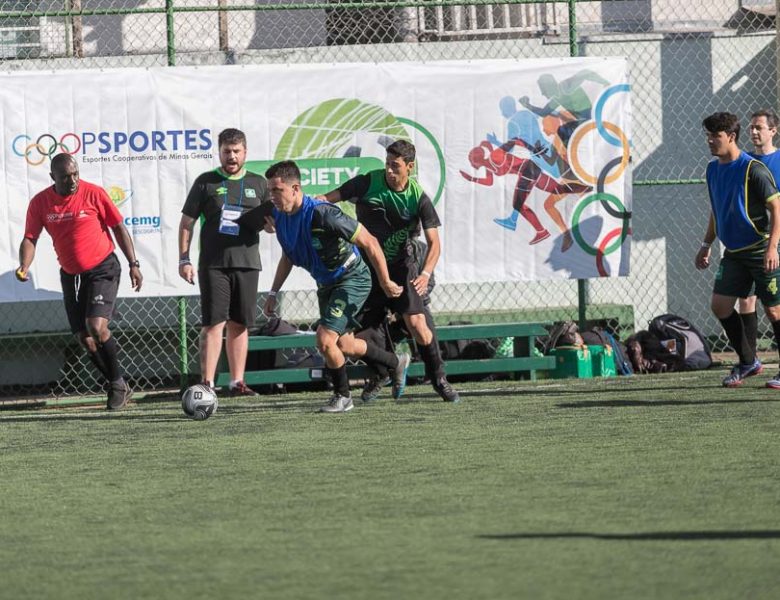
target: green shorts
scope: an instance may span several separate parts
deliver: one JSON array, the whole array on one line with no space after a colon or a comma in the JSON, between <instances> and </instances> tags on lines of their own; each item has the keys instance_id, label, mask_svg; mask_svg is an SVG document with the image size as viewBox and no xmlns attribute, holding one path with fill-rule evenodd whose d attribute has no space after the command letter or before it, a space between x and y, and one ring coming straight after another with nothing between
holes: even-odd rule
<instances>
[{"instance_id":1,"label":"green shorts","mask_svg":"<svg viewBox=\"0 0 780 600\"><path fill-rule=\"evenodd\" d=\"M359 326L356 317L368 297L372 287L370 271L364 262L360 261L352 270L348 272L336 283L319 287L317 292L320 316L320 325L341 335Z\"/></svg>"},{"instance_id":2,"label":"green shorts","mask_svg":"<svg viewBox=\"0 0 780 600\"><path fill-rule=\"evenodd\" d=\"M715 277L713 293L720 295L745 298L755 293L765 307L780 305L780 268L768 273L764 271L763 264L764 251L746 251L737 253L724 253Z\"/></svg>"}]
</instances>

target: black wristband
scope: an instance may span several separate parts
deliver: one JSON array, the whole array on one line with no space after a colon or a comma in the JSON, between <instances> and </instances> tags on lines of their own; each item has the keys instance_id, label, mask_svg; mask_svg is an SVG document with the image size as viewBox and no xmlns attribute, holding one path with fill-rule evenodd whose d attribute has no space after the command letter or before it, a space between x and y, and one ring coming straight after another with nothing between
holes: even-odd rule
<instances>
[{"instance_id":1,"label":"black wristband","mask_svg":"<svg viewBox=\"0 0 780 600\"><path fill-rule=\"evenodd\" d=\"M137 259L133 261L131 261L129 262L129 266L131 269L134 268L140 268L140 263Z\"/></svg>"}]
</instances>

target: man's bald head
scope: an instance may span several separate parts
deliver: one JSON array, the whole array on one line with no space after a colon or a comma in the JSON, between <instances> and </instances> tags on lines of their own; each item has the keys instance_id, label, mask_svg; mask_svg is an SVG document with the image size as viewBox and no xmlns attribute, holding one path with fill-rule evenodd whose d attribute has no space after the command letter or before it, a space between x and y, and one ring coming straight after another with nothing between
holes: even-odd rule
<instances>
[{"instance_id":1,"label":"man's bald head","mask_svg":"<svg viewBox=\"0 0 780 600\"><path fill-rule=\"evenodd\" d=\"M55 191L62 196L68 196L74 194L78 190L79 178L79 170L77 162L72 155L65 153L60 153L53 157L51 161L51 170L50 175L54 183Z\"/></svg>"}]
</instances>

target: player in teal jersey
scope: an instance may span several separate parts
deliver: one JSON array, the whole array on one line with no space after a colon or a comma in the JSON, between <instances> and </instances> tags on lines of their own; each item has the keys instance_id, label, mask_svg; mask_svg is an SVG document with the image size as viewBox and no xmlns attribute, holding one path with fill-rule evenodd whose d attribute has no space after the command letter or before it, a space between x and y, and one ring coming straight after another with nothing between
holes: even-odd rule
<instances>
[{"instance_id":1,"label":"player in teal jersey","mask_svg":"<svg viewBox=\"0 0 780 600\"><path fill-rule=\"evenodd\" d=\"M737 387L745 378L760 372L761 364L748 342L742 320L734 308L737 299L749 297L754 286L764 306L780 350L780 290L777 283L780 278L780 259L777 254L780 240L780 196L769 169L761 162L752 158L737 147L740 128L739 119L731 113L719 112L705 118L703 123L710 152L716 158L707 165L706 178L711 206L711 213L702 245L696 256L695 263L698 270L710 266L711 245L717 237L725 248L715 280L711 302L712 311L720 321L732 346L739 356L739 362L722 382L725 387ZM766 383L768 387L780 389L780 374Z\"/></svg>"},{"instance_id":2,"label":"player in teal jersey","mask_svg":"<svg viewBox=\"0 0 780 600\"><path fill-rule=\"evenodd\" d=\"M755 149L749 155L767 165L777 185L780 180L780 153L774 145L773 140L780 122L776 113L773 109L761 109L752 114L749 128L750 138ZM747 298L740 299L738 303L738 311L742 319L748 341L755 354L757 347L758 321L756 309L756 295L754 294Z\"/></svg>"},{"instance_id":3,"label":"player in teal jersey","mask_svg":"<svg viewBox=\"0 0 780 600\"><path fill-rule=\"evenodd\" d=\"M387 298L375 283L360 319L362 327L375 327L384 320L387 310L401 314L408 330L414 338L435 391L447 402L459 402L459 395L447 381L443 360L433 332L425 316L424 297L427 291L430 278L440 255L440 244L438 229L440 222L432 202L415 179L411 178L416 158L415 146L403 139L389 145L386 150L385 169L373 171L353 178L337 189L327 193L323 198L331 202L354 201L358 219L381 244L392 279L404 287L403 293L397 298ZM416 264L411 239L422 229L428 248L422 269Z\"/></svg>"}]
</instances>

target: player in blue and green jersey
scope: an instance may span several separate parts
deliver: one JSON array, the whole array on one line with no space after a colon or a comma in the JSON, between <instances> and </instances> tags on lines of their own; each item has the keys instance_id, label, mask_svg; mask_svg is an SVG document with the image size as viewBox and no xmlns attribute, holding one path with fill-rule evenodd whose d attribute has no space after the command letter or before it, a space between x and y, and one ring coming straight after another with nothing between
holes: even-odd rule
<instances>
[{"instance_id":1,"label":"player in blue and green jersey","mask_svg":"<svg viewBox=\"0 0 780 600\"><path fill-rule=\"evenodd\" d=\"M715 280L711 302L712 311L720 321L732 346L739 356L739 362L722 382L725 387L737 387L745 378L760 372L761 365L746 336L742 320L734 308L737 299L749 297L754 286L773 328L775 338L780 349L780 290L777 283L780 278L780 259L777 254L780 240L780 196L770 171L762 162L754 159L737 147L740 128L739 119L731 113L719 112L705 118L703 123L710 152L716 158L707 165L706 178L711 206L711 214L702 245L696 256L696 268L703 269L710 265L711 245L717 237L725 248ZM768 387L780 389L780 374L767 383Z\"/></svg>"},{"instance_id":2,"label":"player in blue and green jersey","mask_svg":"<svg viewBox=\"0 0 780 600\"><path fill-rule=\"evenodd\" d=\"M396 398L402 393L410 360L409 354L396 355L357 338L351 332L357 325L356 317L372 289L370 272L358 249L362 251L374 267L382 291L389 297L398 297L403 289L391 280L382 251L376 239L355 220L330 203L316 200L302 193L300 170L293 161L282 161L271 166L266 172L271 197L277 238L283 251L264 309L265 314L272 315L276 306L276 296L294 266L300 266L309 272L316 281L320 318L316 333L317 346L324 358L334 387L334 395L321 411L333 413L347 412L353 408L346 368L345 355L379 363L393 373Z\"/></svg>"},{"instance_id":3,"label":"player in blue and green jersey","mask_svg":"<svg viewBox=\"0 0 780 600\"><path fill-rule=\"evenodd\" d=\"M773 140L777 132L777 128L780 121L774 109L762 109L752 113L749 128L750 139L755 149L749 155L765 164L769 169L777 185L780 180L780 153L774 145ZM756 310L756 297L754 293L747 298L740 299L738 303L738 311L742 319L746 335L754 353L757 347L758 321Z\"/></svg>"},{"instance_id":4,"label":"player in blue and green jersey","mask_svg":"<svg viewBox=\"0 0 780 600\"><path fill-rule=\"evenodd\" d=\"M405 287L399 298L386 298L376 284L360 318L362 327L374 327L383 321L388 309L402 315L408 331L412 334L435 391L446 401L459 402L459 396L447 380L443 361L435 336L425 315L424 297L427 293L429 281L440 255L441 247L438 231L440 221L432 202L416 180L411 177L415 165L416 153L414 145L405 140L399 140L386 147L385 169L356 176L323 197L330 202L350 201L355 203L357 218L381 244L392 279ZM427 244L427 253L421 269L414 259L412 240L421 228Z\"/></svg>"}]
</instances>

